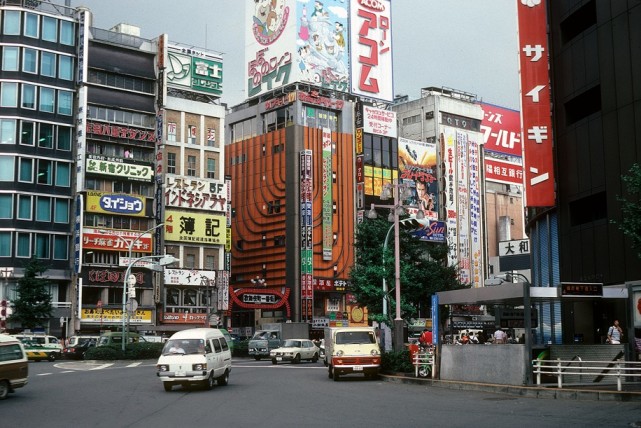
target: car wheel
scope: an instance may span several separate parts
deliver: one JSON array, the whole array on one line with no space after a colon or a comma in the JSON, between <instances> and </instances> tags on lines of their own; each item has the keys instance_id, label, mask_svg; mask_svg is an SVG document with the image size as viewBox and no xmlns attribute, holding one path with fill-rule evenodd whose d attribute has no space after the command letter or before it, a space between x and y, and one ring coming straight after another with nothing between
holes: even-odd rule
<instances>
[{"instance_id":1,"label":"car wheel","mask_svg":"<svg viewBox=\"0 0 641 428\"><path fill-rule=\"evenodd\" d=\"M224 386L228 385L229 379L229 371L226 370L224 374L217 379L217 384L220 386Z\"/></svg>"},{"instance_id":2,"label":"car wheel","mask_svg":"<svg viewBox=\"0 0 641 428\"><path fill-rule=\"evenodd\" d=\"M339 379L339 374L337 370L333 370L333 379L334 381L338 381Z\"/></svg>"},{"instance_id":3,"label":"car wheel","mask_svg":"<svg viewBox=\"0 0 641 428\"><path fill-rule=\"evenodd\" d=\"M319 355L316 353L315 353L311 360L314 364L315 363L319 360Z\"/></svg>"},{"instance_id":4,"label":"car wheel","mask_svg":"<svg viewBox=\"0 0 641 428\"><path fill-rule=\"evenodd\" d=\"M331 366L328 366L328 376L330 379L333 378L333 371Z\"/></svg>"},{"instance_id":5,"label":"car wheel","mask_svg":"<svg viewBox=\"0 0 641 428\"><path fill-rule=\"evenodd\" d=\"M53 353L49 353L47 358L50 362L54 362L56 360L56 356L55 353L51 352Z\"/></svg>"},{"instance_id":6,"label":"car wheel","mask_svg":"<svg viewBox=\"0 0 641 428\"><path fill-rule=\"evenodd\" d=\"M171 391L173 386L174 385L170 382L163 382L164 390L167 392Z\"/></svg>"},{"instance_id":7,"label":"car wheel","mask_svg":"<svg viewBox=\"0 0 641 428\"><path fill-rule=\"evenodd\" d=\"M293 364L299 364L301 360L301 358L300 354L297 354L292 361Z\"/></svg>"},{"instance_id":8,"label":"car wheel","mask_svg":"<svg viewBox=\"0 0 641 428\"><path fill-rule=\"evenodd\" d=\"M213 376L213 370L208 377L204 382L204 388L207 390L211 390L213 387L215 383L215 380Z\"/></svg>"},{"instance_id":9,"label":"car wheel","mask_svg":"<svg viewBox=\"0 0 641 428\"><path fill-rule=\"evenodd\" d=\"M0 382L0 400L6 399L8 395L9 391L9 382L5 380L1 381Z\"/></svg>"},{"instance_id":10,"label":"car wheel","mask_svg":"<svg viewBox=\"0 0 641 428\"><path fill-rule=\"evenodd\" d=\"M272 363L273 365L277 365L277 360L274 358L272 358Z\"/></svg>"},{"instance_id":11,"label":"car wheel","mask_svg":"<svg viewBox=\"0 0 641 428\"><path fill-rule=\"evenodd\" d=\"M420 366L418 372L419 377L423 377L424 378L429 377L430 373L430 370L428 366Z\"/></svg>"}]
</instances>

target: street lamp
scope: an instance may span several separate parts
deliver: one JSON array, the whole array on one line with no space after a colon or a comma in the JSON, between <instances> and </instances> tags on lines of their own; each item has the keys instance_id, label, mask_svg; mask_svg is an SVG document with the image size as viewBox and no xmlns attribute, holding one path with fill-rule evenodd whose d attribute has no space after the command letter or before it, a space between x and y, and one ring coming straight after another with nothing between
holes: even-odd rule
<instances>
[{"instance_id":1,"label":"street lamp","mask_svg":"<svg viewBox=\"0 0 641 428\"><path fill-rule=\"evenodd\" d=\"M410 190L405 185L394 182L393 184L386 183L380 196L381 200L385 201L393 197L394 205L383 205L371 204L371 208L367 214L368 218L373 219L379 217L374 208L386 208L390 209L390 214L387 221L393 221L393 225L388 231L383 248L383 253L386 252L389 235L393 227L394 233L395 282L396 312L394 322L394 350L398 352L402 350L404 346L403 335L404 324L401 315L400 271L400 227L399 216L405 213L403 207L399 202L399 188L403 190L402 199L406 199L410 196L406 193ZM384 315L387 309L386 299L387 297L387 285L384 277L383 281L384 297ZM419 210L416 215L417 219L425 218L422 210Z\"/></svg>"},{"instance_id":2,"label":"street lamp","mask_svg":"<svg viewBox=\"0 0 641 428\"><path fill-rule=\"evenodd\" d=\"M132 279L129 278L133 265L140 261L147 260L153 260L158 259L158 264L161 266L165 266L178 261L178 259L171 255L151 255L149 256L144 256L134 259L130 259L124 277L122 315L122 350L124 353L127 340L128 328L127 323L128 319L127 304L127 285L135 286L135 276L132 275Z\"/></svg>"}]
</instances>

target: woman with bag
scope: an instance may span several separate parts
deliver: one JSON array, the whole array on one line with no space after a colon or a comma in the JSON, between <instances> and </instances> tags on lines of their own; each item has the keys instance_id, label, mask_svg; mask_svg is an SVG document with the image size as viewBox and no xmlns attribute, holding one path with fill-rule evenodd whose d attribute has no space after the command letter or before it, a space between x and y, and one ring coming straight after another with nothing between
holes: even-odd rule
<instances>
[{"instance_id":1,"label":"woman with bag","mask_svg":"<svg viewBox=\"0 0 641 428\"><path fill-rule=\"evenodd\" d=\"M612 344L620 344L623 333L618 320L614 320L614 325L609 328L607 338L607 343Z\"/></svg>"}]
</instances>

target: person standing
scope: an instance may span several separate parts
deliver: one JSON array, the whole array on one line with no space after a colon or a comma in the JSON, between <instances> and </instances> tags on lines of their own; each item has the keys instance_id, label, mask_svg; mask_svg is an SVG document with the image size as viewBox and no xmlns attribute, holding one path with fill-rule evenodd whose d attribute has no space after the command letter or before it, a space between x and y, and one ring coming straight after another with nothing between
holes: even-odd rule
<instances>
[{"instance_id":1,"label":"person standing","mask_svg":"<svg viewBox=\"0 0 641 428\"><path fill-rule=\"evenodd\" d=\"M623 331L619 325L619 321L615 319L613 325L608 329L607 342L610 344L619 344L621 343L621 339L623 335Z\"/></svg>"},{"instance_id":2,"label":"person standing","mask_svg":"<svg viewBox=\"0 0 641 428\"><path fill-rule=\"evenodd\" d=\"M505 332L500 328L499 328L495 331L494 336L494 343L497 344L505 344L507 339L507 336Z\"/></svg>"}]
</instances>

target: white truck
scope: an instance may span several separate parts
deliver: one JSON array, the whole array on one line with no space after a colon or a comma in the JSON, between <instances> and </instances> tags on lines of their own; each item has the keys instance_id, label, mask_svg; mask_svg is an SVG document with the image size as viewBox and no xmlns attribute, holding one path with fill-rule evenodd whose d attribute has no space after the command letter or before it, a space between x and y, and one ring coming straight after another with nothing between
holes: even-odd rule
<instances>
[{"instance_id":1,"label":"white truck","mask_svg":"<svg viewBox=\"0 0 641 428\"><path fill-rule=\"evenodd\" d=\"M263 324L263 329L256 331L248 343L248 355L258 361L262 358L270 358L270 351L281 346L285 339L309 339L310 324L302 322L288 322L284 323Z\"/></svg>"},{"instance_id":2,"label":"white truck","mask_svg":"<svg viewBox=\"0 0 641 428\"><path fill-rule=\"evenodd\" d=\"M342 374L362 373L369 378L378 378L381 361L381 352L374 327L327 327L325 331L325 364L328 368L328 376L337 382Z\"/></svg>"}]
</instances>

